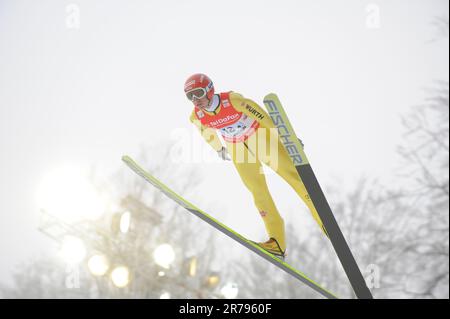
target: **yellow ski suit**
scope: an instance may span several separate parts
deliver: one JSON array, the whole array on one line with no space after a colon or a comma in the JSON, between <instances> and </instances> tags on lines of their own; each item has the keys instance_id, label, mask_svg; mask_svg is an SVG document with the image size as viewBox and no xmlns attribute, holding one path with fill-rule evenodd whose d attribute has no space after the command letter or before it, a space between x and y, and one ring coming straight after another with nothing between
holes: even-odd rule
<instances>
[{"instance_id":1,"label":"yellow ski suit","mask_svg":"<svg viewBox=\"0 0 450 319\"><path fill-rule=\"evenodd\" d=\"M221 132L232 160L244 184L253 196L254 202L264 222L268 236L277 240L282 250L286 250L285 231L284 222L270 194L262 167L262 162L271 168L291 186L305 203L311 212L313 217L323 230L323 225L317 212L302 182L292 161L279 138L277 130L270 117L257 103L234 92L219 94L220 104L213 112L194 108L190 118L191 122L199 129L203 137L215 151L220 151L223 145L216 133L217 129ZM235 119L239 118L240 122Z\"/></svg>"}]
</instances>

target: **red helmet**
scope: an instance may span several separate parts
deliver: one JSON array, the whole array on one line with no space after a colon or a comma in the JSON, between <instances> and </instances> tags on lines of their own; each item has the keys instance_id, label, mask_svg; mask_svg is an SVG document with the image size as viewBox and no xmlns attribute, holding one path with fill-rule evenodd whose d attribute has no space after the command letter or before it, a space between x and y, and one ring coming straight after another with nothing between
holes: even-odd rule
<instances>
[{"instance_id":1,"label":"red helmet","mask_svg":"<svg viewBox=\"0 0 450 319\"><path fill-rule=\"evenodd\" d=\"M199 99L205 96L210 100L211 100L214 94L214 88L212 80L208 76L204 74L199 73L191 76L187 79L184 86L184 90L189 100L193 101L194 98Z\"/></svg>"}]
</instances>

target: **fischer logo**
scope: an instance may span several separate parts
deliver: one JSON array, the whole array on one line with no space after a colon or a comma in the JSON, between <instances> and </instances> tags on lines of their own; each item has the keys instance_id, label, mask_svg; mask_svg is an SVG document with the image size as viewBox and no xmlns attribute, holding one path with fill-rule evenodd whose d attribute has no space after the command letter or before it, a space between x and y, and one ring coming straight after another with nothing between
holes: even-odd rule
<instances>
[{"instance_id":1,"label":"fischer logo","mask_svg":"<svg viewBox=\"0 0 450 319\"><path fill-rule=\"evenodd\" d=\"M269 99L264 101L264 102L267 107L269 112L268 112L280 135L280 139L288 152L288 153L296 166L302 164L304 160L299 149L294 141L292 141L292 137L290 131L283 115L280 111L275 101ZM303 144L300 140L300 144L303 145Z\"/></svg>"},{"instance_id":2,"label":"fischer logo","mask_svg":"<svg viewBox=\"0 0 450 319\"><path fill-rule=\"evenodd\" d=\"M211 121L209 124L212 126L215 126L220 125L226 123L227 123L236 119L241 115L239 114L235 114L233 115L229 115L224 118L219 119L215 121Z\"/></svg>"}]
</instances>

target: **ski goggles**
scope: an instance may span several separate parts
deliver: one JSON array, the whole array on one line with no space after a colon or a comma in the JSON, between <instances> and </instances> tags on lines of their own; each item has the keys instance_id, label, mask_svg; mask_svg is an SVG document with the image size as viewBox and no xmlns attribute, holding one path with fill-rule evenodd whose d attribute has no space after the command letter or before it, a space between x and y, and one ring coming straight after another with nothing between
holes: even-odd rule
<instances>
[{"instance_id":1,"label":"ski goggles","mask_svg":"<svg viewBox=\"0 0 450 319\"><path fill-rule=\"evenodd\" d=\"M187 92L186 91L186 96L190 101L194 101L194 97L196 99L200 99L206 96L207 92L205 88L196 88Z\"/></svg>"}]
</instances>

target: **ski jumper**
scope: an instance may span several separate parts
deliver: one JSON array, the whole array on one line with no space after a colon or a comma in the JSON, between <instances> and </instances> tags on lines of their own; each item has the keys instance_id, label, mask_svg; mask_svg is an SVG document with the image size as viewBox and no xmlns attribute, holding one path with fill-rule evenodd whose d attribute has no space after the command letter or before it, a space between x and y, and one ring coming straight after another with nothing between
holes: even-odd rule
<instances>
[{"instance_id":1,"label":"ski jumper","mask_svg":"<svg viewBox=\"0 0 450 319\"><path fill-rule=\"evenodd\" d=\"M305 203L322 230L324 229L321 220L291 159L278 136L278 132L269 115L257 103L234 92L215 94L211 105L206 111L195 107L190 118L191 122L199 129L201 134L208 144L216 151L222 150L222 144L217 134L217 130L221 133L233 162L244 184L253 196L254 202L264 222L268 236L277 240L283 252L286 248L284 222L270 194L262 167L262 163L270 167L290 185Z\"/></svg>"}]
</instances>

